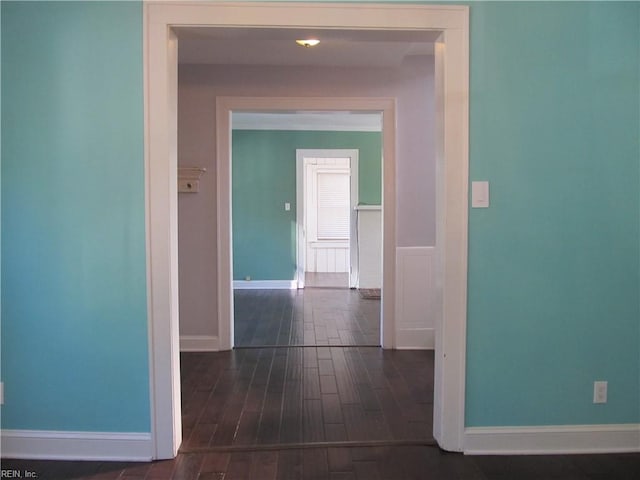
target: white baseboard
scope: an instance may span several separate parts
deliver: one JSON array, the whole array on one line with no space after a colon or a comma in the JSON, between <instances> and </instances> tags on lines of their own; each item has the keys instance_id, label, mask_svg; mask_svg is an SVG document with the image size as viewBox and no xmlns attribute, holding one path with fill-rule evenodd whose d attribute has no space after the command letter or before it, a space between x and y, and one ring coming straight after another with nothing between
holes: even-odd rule
<instances>
[{"instance_id":1,"label":"white baseboard","mask_svg":"<svg viewBox=\"0 0 640 480\"><path fill-rule=\"evenodd\" d=\"M259 280L243 281L233 280L233 288L236 289L296 289L298 288L296 280Z\"/></svg>"},{"instance_id":2,"label":"white baseboard","mask_svg":"<svg viewBox=\"0 0 640 480\"><path fill-rule=\"evenodd\" d=\"M11 430L1 430L2 458L29 459L105 461L152 461L152 442L150 433L77 432L53 431Z\"/></svg>"},{"instance_id":3,"label":"white baseboard","mask_svg":"<svg viewBox=\"0 0 640 480\"><path fill-rule=\"evenodd\" d=\"M400 329L396 330L396 349L402 350L415 349L422 349L431 350L435 349L435 328L413 328L411 329Z\"/></svg>"},{"instance_id":4,"label":"white baseboard","mask_svg":"<svg viewBox=\"0 0 640 480\"><path fill-rule=\"evenodd\" d=\"M538 427L471 427L465 429L464 438L464 453L476 455L563 454L610 453L627 452L640 452L640 424L619 424L613 425L542 426Z\"/></svg>"},{"instance_id":5,"label":"white baseboard","mask_svg":"<svg viewBox=\"0 0 640 480\"><path fill-rule=\"evenodd\" d=\"M219 340L218 336L192 335L180 335L180 352L192 352L215 351L219 351Z\"/></svg>"}]
</instances>

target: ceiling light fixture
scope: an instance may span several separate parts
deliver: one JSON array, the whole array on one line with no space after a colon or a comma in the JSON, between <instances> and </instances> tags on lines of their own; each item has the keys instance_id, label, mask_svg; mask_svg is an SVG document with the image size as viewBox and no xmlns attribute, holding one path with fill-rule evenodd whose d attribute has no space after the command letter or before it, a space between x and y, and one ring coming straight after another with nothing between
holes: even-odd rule
<instances>
[{"instance_id":1,"label":"ceiling light fixture","mask_svg":"<svg viewBox=\"0 0 640 480\"><path fill-rule=\"evenodd\" d=\"M299 45L307 48L315 46L319 44L321 42L317 39L303 39L301 40L296 40L296 43Z\"/></svg>"}]
</instances>

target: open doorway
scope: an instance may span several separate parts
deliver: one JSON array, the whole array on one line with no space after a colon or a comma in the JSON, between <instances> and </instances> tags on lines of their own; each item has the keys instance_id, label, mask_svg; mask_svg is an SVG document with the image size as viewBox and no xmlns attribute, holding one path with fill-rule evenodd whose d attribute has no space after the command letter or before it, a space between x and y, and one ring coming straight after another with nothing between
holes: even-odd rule
<instances>
[{"instance_id":1,"label":"open doorway","mask_svg":"<svg viewBox=\"0 0 640 480\"><path fill-rule=\"evenodd\" d=\"M296 152L297 188L297 288L357 288L357 259L358 237L356 215L357 210L359 177L358 164L359 149L341 151L336 149L318 150L310 150L298 149Z\"/></svg>"},{"instance_id":2,"label":"open doorway","mask_svg":"<svg viewBox=\"0 0 640 480\"><path fill-rule=\"evenodd\" d=\"M234 346L379 346L381 335L382 237L382 117L380 113L347 111L306 112L277 112L233 111L231 115L231 167ZM360 278L360 259L362 259L364 276Z\"/></svg>"},{"instance_id":3,"label":"open doorway","mask_svg":"<svg viewBox=\"0 0 640 480\"><path fill-rule=\"evenodd\" d=\"M436 80L438 96L438 250L437 267L439 292L436 315L440 323L436 331L434 434L440 446L448 450L462 450L464 439L464 396L466 305L467 191L468 173L468 7L426 6L315 5L311 8L289 5L225 5L211 3L183 6L158 4L146 5L146 72L147 162L146 166L148 213L150 363L153 458L166 458L174 456L181 441L180 424L180 392L178 362L178 313L175 177L176 152L175 137L177 39L173 29L178 26L192 25L218 27L259 26L349 28L365 31L372 30L442 34L436 45ZM217 299L228 302L229 287L218 284ZM394 279L395 262L385 257L384 268ZM230 239L217 238L218 252L224 252ZM224 223L229 221L223 207L216 218ZM219 256L218 270L223 273L229 266ZM225 192L218 191L219 206L226 205ZM223 305L217 305L218 318L228 314ZM230 332L219 330L221 344ZM385 241L388 224L385 217Z\"/></svg>"}]
</instances>

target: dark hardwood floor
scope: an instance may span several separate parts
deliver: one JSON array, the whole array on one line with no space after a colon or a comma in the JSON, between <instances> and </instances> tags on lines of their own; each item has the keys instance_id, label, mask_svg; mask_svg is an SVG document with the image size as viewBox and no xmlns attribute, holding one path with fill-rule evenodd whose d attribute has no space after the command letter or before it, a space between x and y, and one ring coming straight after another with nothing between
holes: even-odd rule
<instances>
[{"instance_id":1,"label":"dark hardwood floor","mask_svg":"<svg viewBox=\"0 0 640 480\"><path fill-rule=\"evenodd\" d=\"M290 346L309 345L331 346L380 345L380 300L363 299L355 289L307 288L303 290L234 290L235 343L236 347L249 346Z\"/></svg>"},{"instance_id":2,"label":"dark hardwood floor","mask_svg":"<svg viewBox=\"0 0 640 480\"><path fill-rule=\"evenodd\" d=\"M433 386L433 351L385 351L376 347L288 347L239 349L230 352L182 353L183 443L182 452L193 452L212 447L299 444L323 445L327 442L400 442L432 444Z\"/></svg>"},{"instance_id":3,"label":"dark hardwood floor","mask_svg":"<svg viewBox=\"0 0 640 480\"><path fill-rule=\"evenodd\" d=\"M261 451L215 452L195 454L180 454L173 460L142 463L17 460L2 459L2 469L7 472L18 471L26 478L26 472L32 472L40 480L69 480L74 479L119 480L638 480L640 471L640 454L533 456L499 456L477 457L443 452L437 448L425 446L287 449Z\"/></svg>"}]
</instances>

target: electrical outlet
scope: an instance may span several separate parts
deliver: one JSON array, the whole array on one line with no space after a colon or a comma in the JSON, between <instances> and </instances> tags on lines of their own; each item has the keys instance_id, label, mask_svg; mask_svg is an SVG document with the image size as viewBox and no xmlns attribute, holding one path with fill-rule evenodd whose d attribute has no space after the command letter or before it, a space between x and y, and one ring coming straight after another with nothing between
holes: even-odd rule
<instances>
[{"instance_id":1,"label":"electrical outlet","mask_svg":"<svg viewBox=\"0 0 640 480\"><path fill-rule=\"evenodd\" d=\"M607 397L608 381L594 381L593 399L593 403L598 404L602 404L607 403Z\"/></svg>"}]
</instances>

